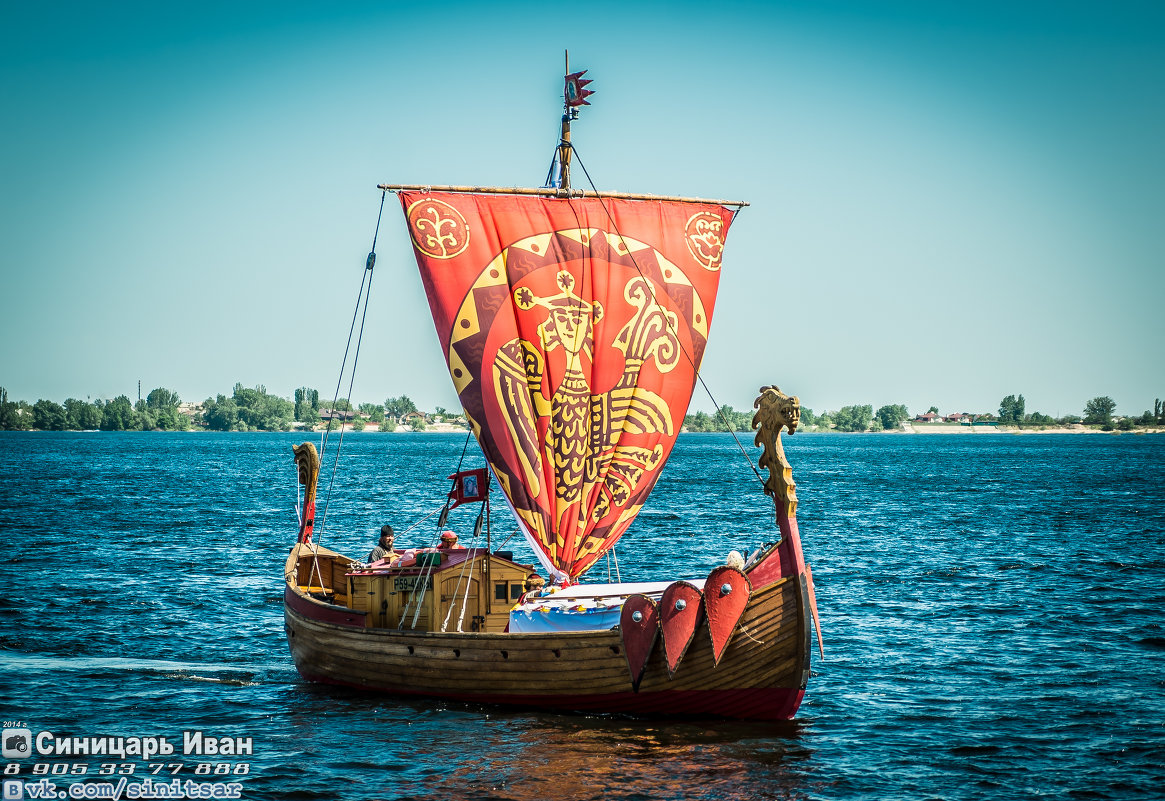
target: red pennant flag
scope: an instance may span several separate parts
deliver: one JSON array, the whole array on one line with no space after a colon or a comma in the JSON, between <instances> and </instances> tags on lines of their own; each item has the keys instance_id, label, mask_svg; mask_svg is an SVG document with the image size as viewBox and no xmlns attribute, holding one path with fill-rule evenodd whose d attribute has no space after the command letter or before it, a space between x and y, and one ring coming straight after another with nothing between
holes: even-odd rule
<instances>
[{"instance_id":1,"label":"red pennant flag","mask_svg":"<svg viewBox=\"0 0 1165 801\"><path fill-rule=\"evenodd\" d=\"M590 103L585 99L595 91L582 88L593 82L589 79L582 79L581 75L585 75L585 70L565 76L565 84L564 95L567 107L576 107Z\"/></svg>"}]
</instances>

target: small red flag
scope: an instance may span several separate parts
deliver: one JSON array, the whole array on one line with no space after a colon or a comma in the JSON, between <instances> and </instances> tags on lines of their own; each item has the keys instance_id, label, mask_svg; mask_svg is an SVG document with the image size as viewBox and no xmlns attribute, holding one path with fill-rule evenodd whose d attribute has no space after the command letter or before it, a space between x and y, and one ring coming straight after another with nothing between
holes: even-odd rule
<instances>
[{"instance_id":1,"label":"small red flag","mask_svg":"<svg viewBox=\"0 0 1165 801\"><path fill-rule=\"evenodd\" d=\"M576 107L589 104L586 98L594 93L594 91L583 88L593 80L581 78L587 70L578 72L566 75L564 94L566 105L570 107Z\"/></svg>"},{"instance_id":2,"label":"small red flag","mask_svg":"<svg viewBox=\"0 0 1165 801\"><path fill-rule=\"evenodd\" d=\"M459 472L449 476L455 482L453 488L448 495L452 502L450 508L455 508L463 503L481 502L486 500L488 492L488 480L485 468Z\"/></svg>"}]
</instances>

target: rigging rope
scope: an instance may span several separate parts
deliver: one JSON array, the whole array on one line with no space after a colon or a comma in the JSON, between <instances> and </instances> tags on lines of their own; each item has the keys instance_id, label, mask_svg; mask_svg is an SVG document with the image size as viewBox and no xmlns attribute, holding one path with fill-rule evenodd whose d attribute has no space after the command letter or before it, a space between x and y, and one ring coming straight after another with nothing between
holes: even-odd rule
<instances>
[{"instance_id":1,"label":"rigging rope","mask_svg":"<svg viewBox=\"0 0 1165 801\"><path fill-rule=\"evenodd\" d=\"M757 479L763 486L765 481L737 436L733 426L724 413L702 376L694 359L687 349L666 312L666 308L659 301L656 295L655 285L647 279L637 261L631 248L626 246L626 242L613 217L603 197L595 185L575 147L570 142L563 142L572 151L577 161L617 236L622 240L634 267L647 284L653 301L660 309L667 324L685 356L692 365L694 373L717 410L718 414L735 440L737 446L749 465ZM737 208L733 213L733 220L739 212Z\"/></svg>"},{"instance_id":2,"label":"rigging rope","mask_svg":"<svg viewBox=\"0 0 1165 801\"><path fill-rule=\"evenodd\" d=\"M515 528L506 538L502 543L495 548L495 552L500 551L515 535L519 533L519 529Z\"/></svg>"},{"instance_id":3,"label":"rigging rope","mask_svg":"<svg viewBox=\"0 0 1165 801\"><path fill-rule=\"evenodd\" d=\"M463 561L454 592L450 600L450 604L446 615L441 627L442 632L446 631L453 609L456 604L456 599L461 590L462 581L465 577L472 560L467 553ZM468 591L471 585L472 579L471 577L468 583L467 583L457 627L457 632L462 632L465 613L469 595ZM471 540L471 544L476 540L476 536Z\"/></svg>"},{"instance_id":4,"label":"rigging rope","mask_svg":"<svg viewBox=\"0 0 1165 801\"><path fill-rule=\"evenodd\" d=\"M435 560L439 564L440 560L429 559L424 571L420 576L420 592L418 593L415 586L410 598L402 610L401 619L398 624L398 630L402 630L410 607L416 602L413 618L410 624L410 629L415 629L429 582L431 579Z\"/></svg>"},{"instance_id":5,"label":"rigging rope","mask_svg":"<svg viewBox=\"0 0 1165 801\"><path fill-rule=\"evenodd\" d=\"M441 511L442 507L438 507L408 528L401 532L402 536L412 531L434 515Z\"/></svg>"},{"instance_id":6,"label":"rigging rope","mask_svg":"<svg viewBox=\"0 0 1165 801\"><path fill-rule=\"evenodd\" d=\"M460 472L467 450L470 439L472 435L472 431L467 431L465 443L463 445L463 450L458 462L458 464L455 472Z\"/></svg>"},{"instance_id":7,"label":"rigging rope","mask_svg":"<svg viewBox=\"0 0 1165 801\"><path fill-rule=\"evenodd\" d=\"M402 611L401 619L398 625L398 630L403 628L405 620L415 600L416 605L410 627L415 629L428 586L428 578L432 573L433 566L430 562L422 576L424 580L419 593L414 591ZM438 520L437 528L438 532L446 524L449 507L449 501L447 498L441 510L441 514ZM467 450L472 431L467 433L462 453L459 460L456 472L460 472ZM415 528L432 516L432 513L409 529ZM458 589L461 584L458 580Z\"/></svg>"},{"instance_id":8,"label":"rigging rope","mask_svg":"<svg viewBox=\"0 0 1165 801\"><path fill-rule=\"evenodd\" d=\"M321 439L320 455L321 463L326 450L332 422L335 418L336 407L354 331L357 316L360 315L360 327L350 375L347 404L351 410L351 397L371 290L373 271L376 259L375 250L387 192L383 190L371 249L367 258L355 307L331 409L332 413ZM321 543L324 532L345 431L345 421L341 420L340 436L325 498L324 507L316 533L313 551L313 574L318 575L323 587L322 574L319 567L317 546ZM359 313L363 298L363 314Z\"/></svg>"},{"instance_id":9,"label":"rigging rope","mask_svg":"<svg viewBox=\"0 0 1165 801\"><path fill-rule=\"evenodd\" d=\"M348 390L347 405L351 410L351 398L371 290L373 271L376 259L375 250L387 192L383 191L371 249L367 259L355 308L332 405L332 414L322 436L320 453L321 461L326 450L331 428L331 421L335 419L336 408L339 398L339 393L355 328L356 318L360 315L360 326L351 370ZM323 512L318 530L317 544L322 539L346 427L346 421L341 417L340 433ZM361 299L363 299L363 311L361 314Z\"/></svg>"},{"instance_id":10,"label":"rigging rope","mask_svg":"<svg viewBox=\"0 0 1165 801\"><path fill-rule=\"evenodd\" d=\"M442 632L446 631L451 613L455 604L457 596L461 591L462 580L465 576L467 568L471 561L468 557L462 565L448 611L441 627ZM467 583L457 627L458 632L462 632L464 618L469 595L468 591L472 580ZM467 450L472 431L467 433L461 456L459 460L455 474L460 473ZM475 532L470 541L471 545L476 541L478 534L475 525ZM483 505L482 514L486 509ZM455 486L457 478L453 479ZM445 507L448 509L448 500ZM444 516L443 521L448 519Z\"/></svg>"},{"instance_id":11,"label":"rigging rope","mask_svg":"<svg viewBox=\"0 0 1165 801\"><path fill-rule=\"evenodd\" d=\"M556 186L555 175L556 170L555 169L558 164L558 153L560 152L559 147L556 146L551 162L546 179L543 185L546 188L550 188Z\"/></svg>"}]
</instances>

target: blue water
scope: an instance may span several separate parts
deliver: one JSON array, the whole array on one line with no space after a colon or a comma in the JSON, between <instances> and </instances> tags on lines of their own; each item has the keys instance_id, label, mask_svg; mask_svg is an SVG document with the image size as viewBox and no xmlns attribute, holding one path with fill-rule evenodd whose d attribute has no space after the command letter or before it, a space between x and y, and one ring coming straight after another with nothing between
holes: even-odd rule
<instances>
[{"instance_id":1,"label":"blue water","mask_svg":"<svg viewBox=\"0 0 1165 801\"><path fill-rule=\"evenodd\" d=\"M299 437L275 434L0 434L0 562L0 718L59 736L164 736L180 745L184 729L254 740L243 782L243 798L672 799L1098 799L1161 798L1165 790L1165 437L1122 435L798 435L786 440L800 499L799 522L818 588L827 659L816 660L805 704L792 723L663 722L522 712L379 697L304 684L292 668L283 633L280 572L294 535L295 474L289 448ZM701 577L732 548L745 551L773 538L771 506L728 435L684 435L646 511L617 548L622 579ZM401 531L438 507L465 438L454 435L385 435L348 434L323 530L324 545L362 556L384 521ZM54 757L41 763L84 762L90 773L57 783L94 780L104 758ZM433 537L433 518L397 541L417 545ZM467 535L474 512L459 509L451 523ZM514 528L495 510L494 545ZM223 760L184 756L182 778L192 778L197 763ZM34 779L32 759L14 763L21 778ZM320 484L327 489L333 464L328 457ZM517 537L507 546L532 559ZM591 574L606 579L603 562Z\"/></svg>"}]
</instances>

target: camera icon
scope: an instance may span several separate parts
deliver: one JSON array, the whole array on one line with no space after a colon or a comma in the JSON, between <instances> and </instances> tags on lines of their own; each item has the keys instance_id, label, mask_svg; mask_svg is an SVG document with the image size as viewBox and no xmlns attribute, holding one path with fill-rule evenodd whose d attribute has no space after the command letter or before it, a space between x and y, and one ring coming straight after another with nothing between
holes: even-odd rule
<instances>
[{"instance_id":1,"label":"camera icon","mask_svg":"<svg viewBox=\"0 0 1165 801\"><path fill-rule=\"evenodd\" d=\"M10 779L3 780L2 790L0 797L3 801L23 801L24 797L24 781L19 779L14 780Z\"/></svg>"},{"instance_id":2,"label":"camera icon","mask_svg":"<svg viewBox=\"0 0 1165 801\"><path fill-rule=\"evenodd\" d=\"M0 734L0 745L2 745L2 755L4 759L23 759L32 755L32 735L30 730L26 728L4 728ZM8 800L8 796L4 795L4 801Z\"/></svg>"}]
</instances>

